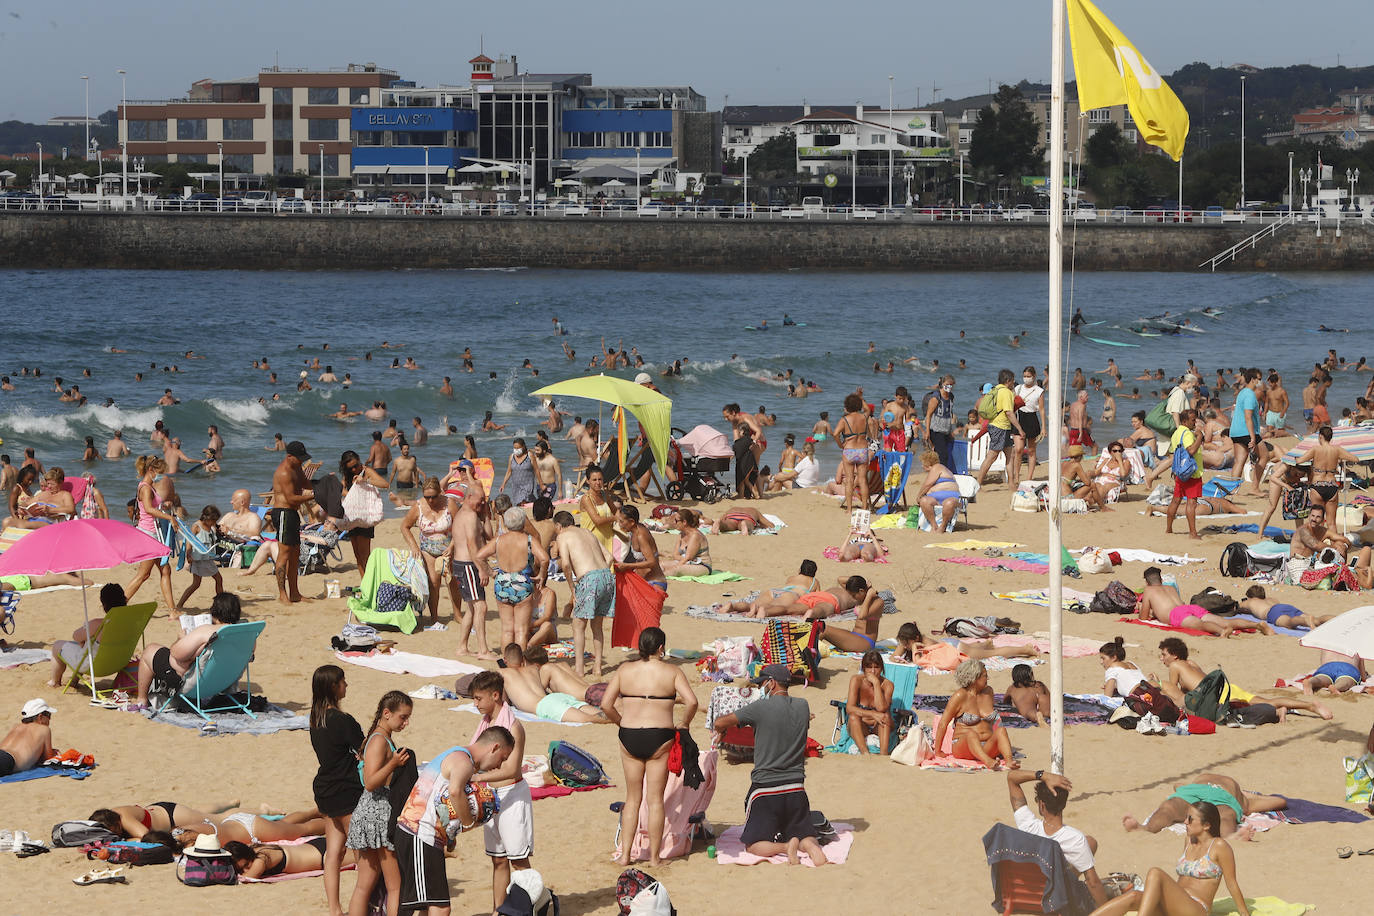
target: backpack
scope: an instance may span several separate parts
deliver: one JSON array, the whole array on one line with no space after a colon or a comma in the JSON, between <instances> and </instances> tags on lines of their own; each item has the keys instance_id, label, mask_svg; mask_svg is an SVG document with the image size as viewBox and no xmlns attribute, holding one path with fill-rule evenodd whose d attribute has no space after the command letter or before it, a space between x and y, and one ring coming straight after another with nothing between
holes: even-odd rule
<instances>
[{"instance_id":1,"label":"backpack","mask_svg":"<svg viewBox=\"0 0 1374 916\"><path fill-rule=\"evenodd\" d=\"M566 741L554 740L548 745L549 771L561 785L573 788L608 785L609 780L600 762L590 753Z\"/></svg>"},{"instance_id":2,"label":"backpack","mask_svg":"<svg viewBox=\"0 0 1374 916\"><path fill-rule=\"evenodd\" d=\"M1308 486L1300 484L1287 491L1283 495L1281 504L1282 508L1282 517L1287 520L1296 520L1305 519L1309 513L1310 507L1310 496Z\"/></svg>"},{"instance_id":3,"label":"backpack","mask_svg":"<svg viewBox=\"0 0 1374 916\"><path fill-rule=\"evenodd\" d=\"M1096 613L1120 614L1132 612L1135 608L1138 597L1134 591L1118 580L1113 580L1106 587L1095 594L1089 606L1089 611Z\"/></svg>"},{"instance_id":4,"label":"backpack","mask_svg":"<svg viewBox=\"0 0 1374 916\"><path fill-rule=\"evenodd\" d=\"M177 860L177 877L180 882L190 887L200 887L236 884L238 876L232 859L227 855L201 856L188 851Z\"/></svg>"},{"instance_id":5,"label":"backpack","mask_svg":"<svg viewBox=\"0 0 1374 916\"><path fill-rule=\"evenodd\" d=\"M1224 594L1209 586L1209 587L1191 597L1189 603L1202 607L1210 613L1220 616L1231 616L1239 613L1239 607L1234 598Z\"/></svg>"},{"instance_id":6,"label":"backpack","mask_svg":"<svg viewBox=\"0 0 1374 916\"><path fill-rule=\"evenodd\" d=\"M1188 713L1218 723L1228 713L1231 693L1231 687L1222 669L1217 668L1205 676L1196 687L1185 695L1184 700Z\"/></svg>"},{"instance_id":7,"label":"backpack","mask_svg":"<svg viewBox=\"0 0 1374 916\"><path fill-rule=\"evenodd\" d=\"M176 859L172 849L162 844L133 841L119 841L111 844L90 844L82 850L86 852L87 859L99 859L114 864L127 864L135 866L170 864Z\"/></svg>"},{"instance_id":8,"label":"backpack","mask_svg":"<svg viewBox=\"0 0 1374 916\"><path fill-rule=\"evenodd\" d=\"M1268 556L1251 554L1244 542L1231 542L1222 552L1219 563L1220 571L1223 576L1247 578L1260 573L1275 573L1285 564L1285 558L1281 555Z\"/></svg>"},{"instance_id":9,"label":"backpack","mask_svg":"<svg viewBox=\"0 0 1374 916\"><path fill-rule=\"evenodd\" d=\"M1180 714L1176 705L1158 686L1146 681L1141 681L1124 700L1124 705L1138 716L1153 714L1163 722L1173 723L1177 721Z\"/></svg>"},{"instance_id":10,"label":"backpack","mask_svg":"<svg viewBox=\"0 0 1374 916\"><path fill-rule=\"evenodd\" d=\"M796 621L780 617L767 619L762 639L759 645L762 666L781 664L787 667L795 677L805 683L813 682L817 675L819 659L818 643L819 633L823 628L823 622Z\"/></svg>"},{"instance_id":11,"label":"backpack","mask_svg":"<svg viewBox=\"0 0 1374 916\"><path fill-rule=\"evenodd\" d=\"M979 416L984 419L990 420L994 418L998 415L999 411L996 405L997 397L997 390L1004 386L998 385L986 394L982 395L977 403L976 409Z\"/></svg>"},{"instance_id":12,"label":"backpack","mask_svg":"<svg viewBox=\"0 0 1374 916\"><path fill-rule=\"evenodd\" d=\"M660 896L667 903L667 894L658 881L637 867L631 867L624 870L616 881L616 899L621 916L629 916L642 894L649 900ZM655 912L652 908L637 910L641 912ZM668 912L675 912L669 903ZM640 907L645 907L641 902Z\"/></svg>"},{"instance_id":13,"label":"backpack","mask_svg":"<svg viewBox=\"0 0 1374 916\"><path fill-rule=\"evenodd\" d=\"M1181 442L1174 450L1171 469L1174 477L1179 480L1187 480L1193 477L1197 470L1196 459Z\"/></svg>"},{"instance_id":14,"label":"backpack","mask_svg":"<svg viewBox=\"0 0 1374 916\"><path fill-rule=\"evenodd\" d=\"M93 820L70 820L58 823L52 828L51 839L53 847L70 847L77 848L94 843L113 843L121 838Z\"/></svg>"}]
</instances>

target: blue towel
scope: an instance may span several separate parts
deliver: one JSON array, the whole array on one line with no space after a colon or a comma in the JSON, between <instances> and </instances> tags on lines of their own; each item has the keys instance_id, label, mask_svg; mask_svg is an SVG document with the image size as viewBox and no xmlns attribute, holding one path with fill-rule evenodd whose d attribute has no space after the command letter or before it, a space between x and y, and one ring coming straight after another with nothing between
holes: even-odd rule
<instances>
[{"instance_id":1,"label":"blue towel","mask_svg":"<svg viewBox=\"0 0 1374 916\"><path fill-rule=\"evenodd\" d=\"M54 776L64 776L78 780L83 779L91 774L93 767L72 768L59 766L49 766L45 765L16 773L0 778L0 783L17 783Z\"/></svg>"},{"instance_id":2,"label":"blue towel","mask_svg":"<svg viewBox=\"0 0 1374 916\"><path fill-rule=\"evenodd\" d=\"M1223 530L1234 533L1259 533L1258 526L1252 522L1247 524L1240 524L1223 526ZM1282 535L1291 537L1294 533L1294 529L1286 529L1271 525L1266 527L1264 532L1264 536L1269 537L1274 537L1281 534Z\"/></svg>"},{"instance_id":3,"label":"blue towel","mask_svg":"<svg viewBox=\"0 0 1374 916\"><path fill-rule=\"evenodd\" d=\"M1288 628L1273 626L1274 631L1280 634L1299 637L1308 635L1311 631L1307 629ZM1248 620L1257 622L1261 621L1253 615L1244 613L1233 615L1232 619L1240 621Z\"/></svg>"},{"instance_id":4,"label":"blue towel","mask_svg":"<svg viewBox=\"0 0 1374 916\"><path fill-rule=\"evenodd\" d=\"M1296 823L1328 822L1337 823L1361 823L1370 819L1365 815L1342 807L1318 803L1303 799L1280 796L1286 799L1287 807L1279 813Z\"/></svg>"},{"instance_id":5,"label":"blue towel","mask_svg":"<svg viewBox=\"0 0 1374 916\"><path fill-rule=\"evenodd\" d=\"M881 515L895 511L901 499L907 483L913 455L909 452L884 450L879 453L880 473L886 489L886 503L877 509L876 514ZM893 473L894 466L897 470ZM886 485L891 482L891 486Z\"/></svg>"}]
</instances>

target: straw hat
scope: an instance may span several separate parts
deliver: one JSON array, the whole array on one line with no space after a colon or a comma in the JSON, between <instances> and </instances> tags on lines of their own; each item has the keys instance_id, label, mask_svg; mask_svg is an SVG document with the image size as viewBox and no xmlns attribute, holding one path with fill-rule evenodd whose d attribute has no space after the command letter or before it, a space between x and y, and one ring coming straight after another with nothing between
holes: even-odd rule
<instances>
[{"instance_id":1,"label":"straw hat","mask_svg":"<svg viewBox=\"0 0 1374 916\"><path fill-rule=\"evenodd\" d=\"M216 833L199 834L190 851L193 855L203 857L229 857L229 853L221 847Z\"/></svg>"},{"instance_id":2,"label":"straw hat","mask_svg":"<svg viewBox=\"0 0 1374 916\"><path fill-rule=\"evenodd\" d=\"M1084 447L1079 444L1069 445L1066 454L1068 458L1081 458L1084 454Z\"/></svg>"}]
</instances>

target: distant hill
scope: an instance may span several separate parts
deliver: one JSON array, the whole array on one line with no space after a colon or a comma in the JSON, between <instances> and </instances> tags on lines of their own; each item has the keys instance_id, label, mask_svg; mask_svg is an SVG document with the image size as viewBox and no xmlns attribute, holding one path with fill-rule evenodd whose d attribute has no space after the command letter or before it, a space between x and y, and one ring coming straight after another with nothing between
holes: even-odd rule
<instances>
[{"instance_id":1,"label":"distant hill","mask_svg":"<svg viewBox=\"0 0 1374 916\"><path fill-rule=\"evenodd\" d=\"M0 158L16 154L37 154L36 144L42 142L45 156L52 155L60 156L64 147L68 147L69 158L80 158L85 141L85 126L49 126L13 120L0 123ZM117 127L115 123L116 112L109 111L98 116L103 123L99 126L92 125L91 136L97 139L104 150L117 145Z\"/></svg>"}]
</instances>

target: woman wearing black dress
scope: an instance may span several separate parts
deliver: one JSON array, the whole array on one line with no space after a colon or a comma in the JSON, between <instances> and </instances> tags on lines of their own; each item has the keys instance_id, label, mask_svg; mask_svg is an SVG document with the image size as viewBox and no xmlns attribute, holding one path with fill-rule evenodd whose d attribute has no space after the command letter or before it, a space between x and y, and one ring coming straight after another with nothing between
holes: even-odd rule
<instances>
[{"instance_id":1,"label":"woman wearing black dress","mask_svg":"<svg viewBox=\"0 0 1374 916\"><path fill-rule=\"evenodd\" d=\"M363 787L358 772L358 752L364 738L360 724L353 718L338 707L346 694L347 684L343 670L335 665L324 665L315 670L312 680L312 702L310 718L310 740L320 766L312 784L316 804L321 814L327 818L325 836L327 844L323 862L327 903L330 916L343 916L339 894L339 874L351 815L361 796Z\"/></svg>"}]
</instances>

